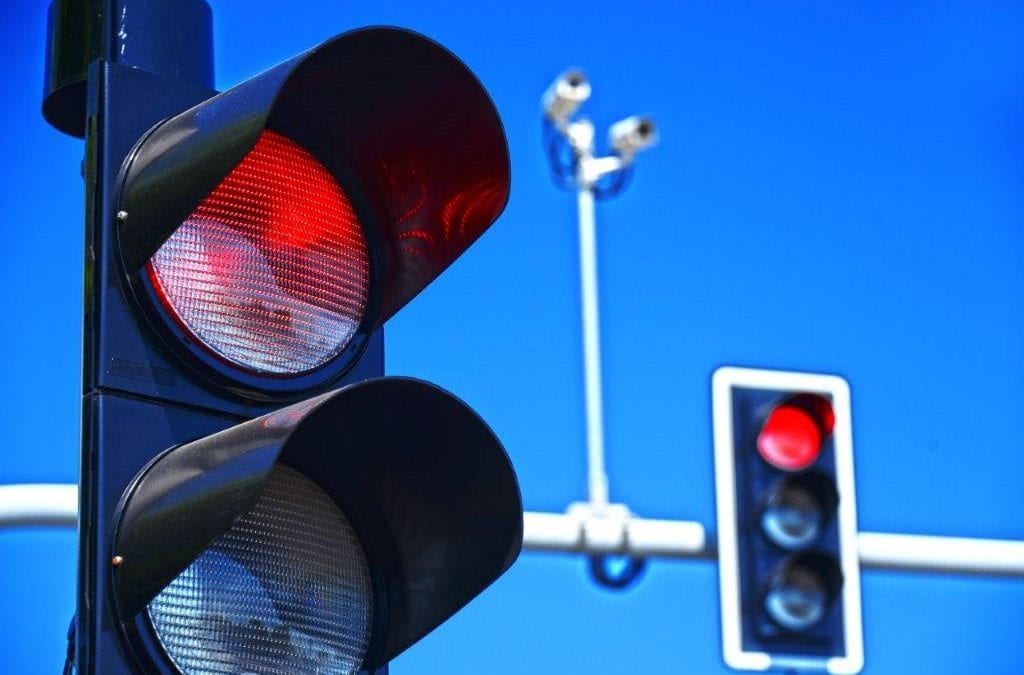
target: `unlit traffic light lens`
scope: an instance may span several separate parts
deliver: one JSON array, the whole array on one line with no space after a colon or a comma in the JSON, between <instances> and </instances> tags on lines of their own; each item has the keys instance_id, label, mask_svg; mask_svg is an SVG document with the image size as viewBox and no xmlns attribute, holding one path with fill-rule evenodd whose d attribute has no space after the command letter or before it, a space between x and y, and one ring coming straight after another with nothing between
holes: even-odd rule
<instances>
[{"instance_id":1,"label":"unlit traffic light lens","mask_svg":"<svg viewBox=\"0 0 1024 675\"><path fill-rule=\"evenodd\" d=\"M184 675L209 675L224 673L354 673L363 662L369 644L372 602L368 563L351 525L332 499L312 481L290 467L275 465L260 500L148 604L147 612L156 635L169 658Z\"/></svg>"},{"instance_id":2,"label":"unlit traffic light lens","mask_svg":"<svg viewBox=\"0 0 1024 675\"><path fill-rule=\"evenodd\" d=\"M842 575L833 560L821 555L811 554L798 556L783 562L773 575L764 598L764 607L769 617L782 628L795 632L808 630L822 622L826 616L839 590Z\"/></svg>"},{"instance_id":3,"label":"unlit traffic light lens","mask_svg":"<svg viewBox=\"0 0 1024 675\"><path fill-rule=\"evenodd\" d=\"M761 529L770 541L787 550L802 550L818 540L836 510L838 498L834 485L830 480L814 471L798 474L787 474L773 484L768 490L761 509L760 520Z\"/></svg>"},{"instance_id":4,"label":"unlit traffic light lens","mask_svg":"<svg viewBox=\"0 0 1024 675\"><path fill-rule=\"evenodd\" d=\"M808 490L798 485L789 485L765 507L761 517L762 529L770 540L783 548L794 549L805 547L817 538L822 529L823 517L820 504Z\"/></svg>"},{"instance_id":5,"label":"unlit traffic light lens","mask_svg":"<svg viewBox=\"0 0 1024 675\"><path fill-rule=\"evenodd\" d=\"M163 307L194 341L218 358L240 369L258 374L295 375L315 369L336 357L352 340L366 312L369 293L369 261L364 233L348 197L329 171L311 153L282 134L264 130L254 148L201 203L149 260L147 273Z\"/></svg>"}]
</instances>

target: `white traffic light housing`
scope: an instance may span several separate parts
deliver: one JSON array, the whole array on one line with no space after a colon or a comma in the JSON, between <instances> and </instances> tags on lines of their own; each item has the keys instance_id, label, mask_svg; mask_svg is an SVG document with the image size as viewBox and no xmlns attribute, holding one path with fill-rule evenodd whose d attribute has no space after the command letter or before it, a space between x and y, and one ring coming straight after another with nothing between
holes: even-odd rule
<instances>
[{"instance_id":1,"label":"white traffic light housing","mask_svg":"<svg viewBox=\"0 0 1024 675\"><path fill-rule=\"evenodd\" d=\"M864 666L849 386L837 376L725 367L714 372L712 387L721 613L724 659L730 667L741 670L819 671L853 674Z\"/></svg>"}]
</instances>

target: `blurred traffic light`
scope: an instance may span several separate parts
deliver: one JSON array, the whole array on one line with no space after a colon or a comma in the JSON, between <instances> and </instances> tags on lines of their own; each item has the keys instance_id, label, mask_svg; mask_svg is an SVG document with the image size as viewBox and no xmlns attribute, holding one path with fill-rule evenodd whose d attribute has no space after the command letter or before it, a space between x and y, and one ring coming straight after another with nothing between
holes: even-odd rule
<instances>
[{"instance_id":1,"label":"blurred traffic light","mask_svg":"<svg viewBox=\"0 0 1024 675\"><path fill-rule=\"evenodd\" d=\"M722 367L713 376L713 407L721 602L724 658L729 666L742 670L826 671L832 673L857 673L863 667L863 655L849 391L846 381L834 376Z\"/></svg>"},{"instance_id":2,"label":"blurred traffic light","mask_svg":"<svg viewBox=\"0 0 1024 675\"><path fill-rule=\"evenodd\" d=\"M383 325L473 243L502 212L510 190L507 145L494 105L472 73L442 46L406 30L377 28L343 34L220 94L210 89L209 9L202 0L53 1L50 40L66 38L68 17L101 13L99 58L89 64L83 124L75 123L81 79L49 75L45 115L60 129L86 137L87 253L79 581L76 660L80 673L386 672L386 663L460 609L511 565L522 546L522 509L516 476L500 443L472 409L436 386L406 378L383 378ZM51 62L77 64L64 46L50 45ZM181 64L182 42L192 38L194 54ZM147 53L139 38L152 35L157 44Z\"/></svg>"}]
</instances>

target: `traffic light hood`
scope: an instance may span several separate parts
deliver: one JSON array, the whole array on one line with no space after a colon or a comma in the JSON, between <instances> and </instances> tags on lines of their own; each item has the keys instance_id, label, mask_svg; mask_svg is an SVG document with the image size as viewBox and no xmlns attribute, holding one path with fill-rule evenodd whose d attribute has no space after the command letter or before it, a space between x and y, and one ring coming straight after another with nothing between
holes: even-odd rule
<instances>
[{"instance_id":1,"label":"traffic light hood","mask_svg":"<svg viewBox=\"0 0 1024 675\"><path fill-rule=\"evenodd\" d=\"M507 454L486 424L467 405L432 384L408 378L380 378L359 382L166 451L140 472L121 498L114 541L113 593L122 625L132 625L153 599L257 503L276 464L284 465L310 479L332 499L346 516L363 547L371 571L373 602L370 641L364 667L375 667L388 661L435 628L500 576L517 557L522 545L522 505L518 484Z\"/></svg>"},{"instance_id":2,"label":"traffic light hood","mask_svg":"<svg viewBox=\"0 0 1024 675\"><path fill-rule=\"evenodd\" d=\"M509 194L510 168L505 135L495 107L479 81L459 59L437 43L409 31L392 28L371 28L345 33L156 125L140 140L122 168L120 195L115 206L120 218L119 239L126 272L135 276L193 211L253 149L264 131L274 131L295 141L327 167L351 199L370 246L375 297L367 309L369 329L378 327L423 289L484 232L503 210Z\"/></svg>"}]
</instances>

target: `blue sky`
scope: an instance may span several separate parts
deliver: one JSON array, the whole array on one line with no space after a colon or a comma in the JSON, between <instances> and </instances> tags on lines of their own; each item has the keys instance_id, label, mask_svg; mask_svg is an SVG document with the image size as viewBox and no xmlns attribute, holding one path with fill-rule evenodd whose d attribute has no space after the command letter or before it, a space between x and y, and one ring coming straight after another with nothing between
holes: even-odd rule
<instances>
[{"instance_id":1,"label":"blue sky","mask_svg":"<svg viewBox=\"0 0 1024 675\"><path fill-rule=\"evenodd\" d=\"M662 144L642 158L628 193L598 207L608 461L612 496L645 517L697 519L714 529L709 378L717 365L731 364L839 373L851 381L860 527L864 530L1024 539L1024 448L1019 431L1024 392L1024 9L1013 3L775 3L700 1L684 3L362 3L213 0L217 83L222 89L338 32L368 24L404 25L441 41L466 61L489 89L506 124L513 162L513 196L504 215L473 249L388 325L387 371L434 380L476 407L504 441L517 467L528 510L559 511L586 491L574 198L553 188L540 146L538 98L553 76L570 64L587 69L596 90L588 111L601 128L635 111L652 114L662 129ZM0 110L0 143L10 158L0 174L0 302L7 367L1 405L0 482L76 481L79 419L82 250L82 144L47 127L40 114L46 1L2 3L4 107ZM614 595L594 587L577 557L525 553L511 571L474 603L395 662L392 673L721 673L716 566L709 562L653 562L637 588ZM869 571L863 573L866 673L1019 673L1024 580L961 578ZM55 672L59 667L74 596L74 535L63 531L0 532L0 661L5 672Z\"/></svg>"}]
</instances>

